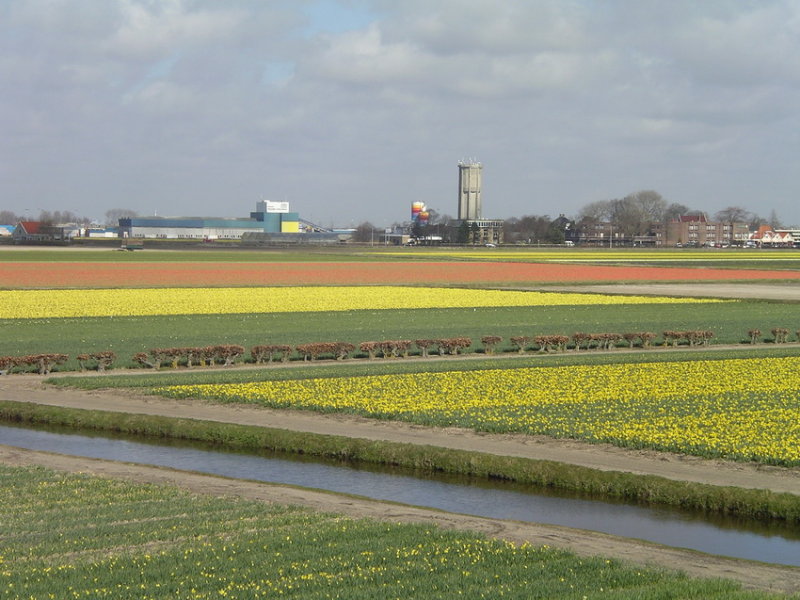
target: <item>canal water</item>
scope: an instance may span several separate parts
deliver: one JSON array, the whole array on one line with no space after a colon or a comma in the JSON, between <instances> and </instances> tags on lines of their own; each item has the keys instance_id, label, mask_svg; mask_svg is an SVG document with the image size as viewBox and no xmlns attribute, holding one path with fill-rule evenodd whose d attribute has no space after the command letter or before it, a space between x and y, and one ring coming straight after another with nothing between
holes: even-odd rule
<instances>
[{"instance_id":1,"label":"canal water","mask_svg":"<svg viewBox=\"0 0 800 600\"><path fill-rule=\"evenodd\" d=\"M319 462L292 456L258 455L224 451L197 444L153 442L92 434L80 434L0 425L0 444L63 454L155 465L244 479L309 487L479 516L558 525L597 531L725 556L751 559L771 563L800 566L800 529L767 525L670 509L645 507L544 492L530 487L500 482L475 481L464 478L442 478L355 466L348 464Z\"/></svg>"}]
</instances>

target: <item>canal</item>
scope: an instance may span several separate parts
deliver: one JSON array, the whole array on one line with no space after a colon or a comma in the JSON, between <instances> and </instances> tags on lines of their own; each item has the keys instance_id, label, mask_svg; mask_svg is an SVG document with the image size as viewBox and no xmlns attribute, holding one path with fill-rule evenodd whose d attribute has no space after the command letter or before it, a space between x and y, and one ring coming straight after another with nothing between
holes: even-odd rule
<instances>
[{"instance_id":1,"label":"canal","mask_svg":"<svg viewBox=\"0 0 800 600\"><path fill-rule=\"evenodd\" d=\"M771 526L754 522L701 514L676 509L646 507L551 492L511 483L479 481L461 477L447 477L305 459L292 455L259 455L225 451L205 445L182 442L151 442L146 440L61 430L49 430L3 425L0 429L0 444L64 454L160 466L243 479L308 487L478 516L558 525L596 531L724 556L751 559L771 563L800 566L800 530L781 525Z\"/></svg>"}]
</instances>

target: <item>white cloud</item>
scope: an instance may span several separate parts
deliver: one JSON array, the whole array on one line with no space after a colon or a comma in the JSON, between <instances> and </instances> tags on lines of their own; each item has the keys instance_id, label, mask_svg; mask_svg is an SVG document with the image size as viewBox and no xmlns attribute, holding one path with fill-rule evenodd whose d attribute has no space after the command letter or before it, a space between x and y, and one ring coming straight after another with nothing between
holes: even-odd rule
<instances>
[{"instance_id":1,"label":"white cloud","mask_svg":"<svg viewBox=\"0 0 800 600\"><path fill-rule=\"evenodd\" d=\"M144 4L135 0L119 0L119 25L109 36L105 44L108 51L129 58L156 58L175 48L213 43L229 38L245 23L247 16L243 11L235 9L197 10L182 0L160 0L156 2Z\"/></svg>"},{"instance_id":2,"label":"white cloud","mask_svg":"<svg viewBox=\"0 0 800 600\"><path fill-rule=\"evenodd\" d=\"M387 83L410 79L425 72L427 59L414 45L407 42L385 43L380 29L375 25L370 25L365 31L347 32L339 36L327 35L323 38L326 46L315 62L315 72L321 76L345 83Z\"/></svg>"},{"instance_id":3,"label":"white cloud","mask_svg":"<svg viewBox=\"0 0 800 600\"><path fill-rule=\"evenodd\" d=\"M185 0L8 0L0 5L0 166L0 197L37 207L47 198L69 201L71 208L142 203L141 211L186 212L212 214L220 204L246 215L255 196L289 197L295 209L328 222L348 211L379 224L406 217L408 198L422 198L440 212L454 213L455 162L468 155L484 161L485 206L495 216L553 212L553 198L559 198L558 212L573 213L585 202L629 193L639 187L657 189L671 200L715 212L713 186L727 190L726 204L751 204L750 190L768 186L780 217L800 223L799 184L795 174L800 122L800 6L793 0L766 0L745 4L738 0L602 2L587 0L533 0L499 3L494 0L294 0L286 2Z\"/></svg>"},{"instance_id":4,"label":"white cloud","mask_svg":"<svg viewBox=\"0 0 800 600\"><path fill-rule=\"evenodd\" d=\"M184 113L192 108L195 101L195 96L191 91L172 82L166 81L155 81L132 93L125 96L125 102L135 104L144 109L159 113Z\"/></svg>"},{"instance_id":5,"label":"white cloud","mask_svg":"<svg viewBox=\"0 0 800 600\"><path fill-rule=\"evenodd\" d=\"M800 5L795 3L783 4L767 2L754 5L753 10L734 14L726 17L704 16L689 23L687 27L674 33L676 44L675 53L683 65L699 81L734 87L748 87L756 83L767 83L779 80L788 80L794 83L800 82L800 65L796 58L800 49Z\"/></svg>"}]
</instances>

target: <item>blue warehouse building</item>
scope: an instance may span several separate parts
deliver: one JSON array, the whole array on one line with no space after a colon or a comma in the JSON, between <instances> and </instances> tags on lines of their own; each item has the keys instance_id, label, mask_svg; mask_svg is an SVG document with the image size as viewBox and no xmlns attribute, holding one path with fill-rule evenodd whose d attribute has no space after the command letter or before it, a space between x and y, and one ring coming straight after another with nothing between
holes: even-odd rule
<instances>
[{"instance_id":1,"label":"blue warehouse building","mask_svg":"<svg viewBox=\"0 0 800 600\"><path fill-rule=\"evenodd\" d=\"M241 239L248 234L286 234L299 233L300 229L299 213L288 211L288 202L278 202L260 201L248 218L159 217L145 217L123 218L119 220L119 236L129 238L194 239L210 240L221 239Z\"/></svg>"}]
</instances>

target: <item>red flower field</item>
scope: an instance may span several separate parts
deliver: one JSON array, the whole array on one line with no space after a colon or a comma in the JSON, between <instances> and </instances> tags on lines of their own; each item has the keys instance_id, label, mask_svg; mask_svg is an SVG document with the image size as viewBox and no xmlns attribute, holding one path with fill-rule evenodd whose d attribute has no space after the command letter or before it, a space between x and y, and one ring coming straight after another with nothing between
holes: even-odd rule
<instances>
[{"instance_id":1,"label":"red flower field","mask_svg":"<svg viewBox=\"0 0 800 600\"><path fill-rule=\"evenodd\" d=\"M0 288L76 288L240 286L411 284L461 284L520 285L541 283L709 281L758 280L800 280L800 271L785 271L627 266L613 266L495 262L426 262L400 263L320 262L262 263L206 262L170 264L152 263L21 262L0 264Z\"/></svg>"}]
</instances>

